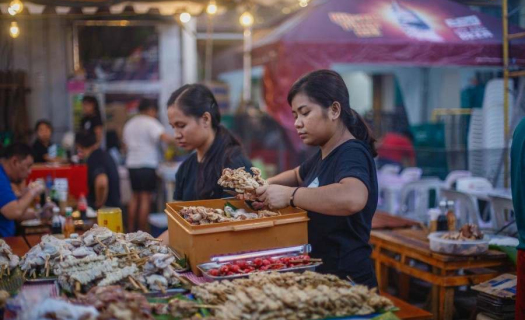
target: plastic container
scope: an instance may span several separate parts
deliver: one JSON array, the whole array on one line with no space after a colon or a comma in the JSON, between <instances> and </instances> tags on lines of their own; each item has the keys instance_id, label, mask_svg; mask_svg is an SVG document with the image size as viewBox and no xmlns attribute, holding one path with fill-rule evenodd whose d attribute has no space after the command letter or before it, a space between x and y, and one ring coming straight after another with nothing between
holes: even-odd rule
<instances>
[{"instance_id":1,"label":"plastic container","mask_svg":"<svg viewBox=\"0 0 525 320\"><path fill-rule=\"evenodd\" d=\"M485 235L482 240L471 240L467 241L443 239L442 236L449 232L435 232L430 234L429 234L428 238L430 242L430 249L435 252L454 255L476 255L483 254L488 251L489 245L489 238Z\"/></svg>"},{"instance_id":2,"label":"plastic container","mask_svg":"<svg viewBox=\"0 0 525 320\"><path fill-rule=\"evenodd\" d=\"M192 272L199 276L202 274L197 265L210 261L213 256L270 249L308 244L307 225L309 219L305 211L289 207L278 211L283 215L273 217L240 221L220 223L207 225L193 225L186 221L177 211L187 206L201 206L219 209L223 209L225 204L229 202L236 207L245 209L249 212L253 212L243 201L235 200L220 200L208 200L185 202L176 202L168 203L165 211L168 217L169 244L181 257L186 256L189 260Z\"/></svg>"}]
</instances>

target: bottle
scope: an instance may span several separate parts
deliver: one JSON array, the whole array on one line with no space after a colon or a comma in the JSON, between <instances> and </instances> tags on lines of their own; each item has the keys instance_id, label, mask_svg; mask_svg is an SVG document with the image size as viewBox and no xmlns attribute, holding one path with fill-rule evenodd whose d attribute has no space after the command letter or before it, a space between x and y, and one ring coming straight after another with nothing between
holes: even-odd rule
<instances>
[{"instance_id":1,"label":"bottle","mask_svg":"<svg viewBox=\"0 0 525 320\"><path fill-rule=\"evenodd\" d=\"M440 207L440 214L437 220L437 231L447 231L448 229L448 222L446 214L447 210L447 202L445 201L441 201L439 205Z\"/></svg>"},{"instance_id":2,"label":"bottle","mask_svg":"<svg viewBox=\"0 0 525 320\"><path fill-rule=\"evenodd\" d=\"M53 210L53 215L51 229L52 234L62 234L62 223L60 217L60 210L58 207L54 207Z\"/></svg>"},{"instance_id":3,"label":"bottle","mask_svg":"<svg viewBox=\"0 0 525 320\"><path fill-rule=\"evenodd\" d=\"M54 183L51 189L50 196L50 197L53 202L58 206L60 205L59 196L59 194L55 184Z\"/></svg>"},{"instance_id":4,"label":"bottle","mask_svg":"<svg viewBox=\"0 0 525 320\"><path fill-rule=\"evenodd\" d=\"M438 208L433 208L429 209L428 213L430 217L430 221L429 226L430 232L436 232L437 230L437 222L441 212Z\"/></svg>"},{"instance_id":5,"label":"bottle","mask_svg":"<svg viewBox=\"0 0 525 320\"><path fill-rule=\"evenodd\" d=\"M86 220L87 216L86 217L87 205L87 201L85 196L82 192L79 197L77 207L80 212L80 219L82 220Z\"/></svg>"},{"instance_id":6,"label":"bottle","mask_svg":"<svg viewBox=\"0 0 525 320\"><path fill-rule=\"evenodd\" d=\"M75 232L75 228L73 220L72 213L73 211L71 207L66 207L65 212L65 213L64 234L65 238L69 238L71 234L72 234Z\"/></svg>"},{"instance_id":7,"label":"bottle","mask_svg":"<svg viewBox=\"0 0 525 320\"><path fill-rule=\"evenodd\" d=\"M451 231L455 231L456 229L456 222L457 220L456 215L454 211L455 206L454 201L448 201L447 203L447 207L448 209L446 215L448 223L448 230Z\"/></svg>"}]
</instances>

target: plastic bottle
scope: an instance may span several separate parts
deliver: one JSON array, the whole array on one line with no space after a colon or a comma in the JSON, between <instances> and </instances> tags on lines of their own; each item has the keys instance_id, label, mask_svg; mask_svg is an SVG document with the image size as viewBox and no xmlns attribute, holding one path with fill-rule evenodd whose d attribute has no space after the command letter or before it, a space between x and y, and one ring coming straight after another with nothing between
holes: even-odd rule
<instances>
[{"instance_id":1,"label":"plastic bottle","mask_svg":"<svg viewBox=\"0 0 525 320\"><path fill-rule=\"evenodd\" d=\"M429 209L428 213L430 217L429 221L429 226L430 232L436 232L437 230L437 223L438 219L441 214L441 211L437 208L433 208Z\"/></svg>"},{"instance_id":2,"label":"plastic bottle","mask_svg":"<svg viewBox=\"0 0 525 320\"><path fill-rule=\"evenodd\" d=\"M62 223L60 217L60 210L58 207L54 207L53 210L53 215L51 229L52 234L62 234Z\"/></svg>"},{"instance_id":3,"label":"plastic bottle","mask_svg":"<svg viewBox=\"0 0 525 320\"><path fill-rule=\"evenodd\" d=\"M73 220L72 213L73 211L71 207L66 207L65 212L65 213L64 234L65 238L69 238L71 234L72 234L75 232L75 228Z\"/></svg>"},{"instance_id":4,"label":"plastic bottle","mask_svg":"<svg viewBox=\"0 0 525 320\"><path fill-rule=\"evenodd\" d=\"M447 210L446 214L448 226L448 230L451 231L456 231L457 225L456 227L457 222L457 218L455 213L454 211L455 205L454 201L447 201Z\"/></svg>"},{"instance_id":5,"label":"plastic bottle","mask_svg":"<svg viewBox=\"0 0 525 320\"><path fill-rule=\"evenodd\" d=\"M78 200L77 207L80 212L81 216L80 217L81 220L86 220L87 216L86 217L87 205L87 201L85 196L82 192Z\"/></svg>"},{"instance_id":6,"label":"plastic bottle","mask_svg":"<svg viewBox=\"0 0 525 320\"><path fill-rule=\"evenodd\" d=\"M448 222L446 214L448 210L447 207L447 202L445 201L441 201L440 204L440 211L441 213L438 218L437 223L437 231L447 231L448 229Z\"/></svg>"}]
</instances>

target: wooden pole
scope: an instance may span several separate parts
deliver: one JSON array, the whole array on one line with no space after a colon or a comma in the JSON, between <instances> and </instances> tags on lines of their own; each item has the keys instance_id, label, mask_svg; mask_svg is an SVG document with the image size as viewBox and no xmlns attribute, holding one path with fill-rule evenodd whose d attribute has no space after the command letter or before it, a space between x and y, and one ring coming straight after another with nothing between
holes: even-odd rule
<instances>
[{"instance_id":1,"label":"wooden pole","mask_svg":"<svg viewBox=\"0 0 525 320\"><path fill-rule=\"evenodd\" d=\"M508 0L502 0L502 12L503 34L503 53L504 83L504 128L504 140L506 144L509 139L509 45L508 22ZM507 146L505 143L504 148L504 187L507 188L509 187L509 162L508 157Z\"/></svg>"}]
</instances>

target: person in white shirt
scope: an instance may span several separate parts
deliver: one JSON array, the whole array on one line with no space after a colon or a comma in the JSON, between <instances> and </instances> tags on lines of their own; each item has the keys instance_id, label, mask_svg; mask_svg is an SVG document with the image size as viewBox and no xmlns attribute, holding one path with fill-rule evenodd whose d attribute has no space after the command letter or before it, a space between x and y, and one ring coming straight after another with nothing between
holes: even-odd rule
<instances>
[{"instance_id":1,"label":"person in white shirt","mask_svg":"<svg viewBox=\"0 0 525 320\"><path fill-rule=\"evenodd\" d=\"M129 173L133 193L128 208L127 232L132 232L137 230L137 222L140 229L147 225L147 219L150 209L152 194L156 187L156 173L155 171L159 164L159 141L175 144L175 139L166 133L164 127L157 118L157 104L156 100L146 99L142 99L139 106L139 114L129 120L124 127L123 134L123 141L127 149L126 163Z\"/></svg>"}]
</instances>

